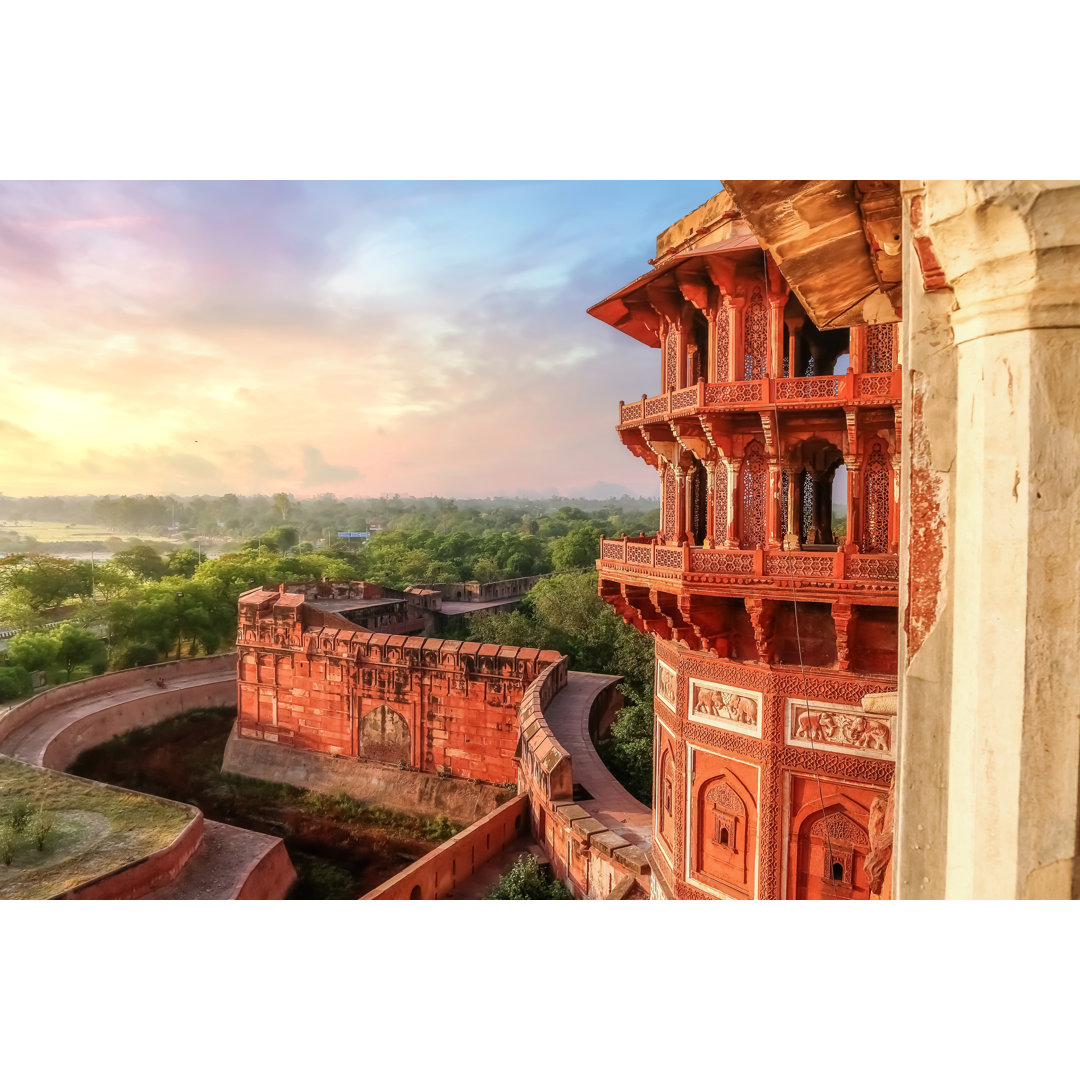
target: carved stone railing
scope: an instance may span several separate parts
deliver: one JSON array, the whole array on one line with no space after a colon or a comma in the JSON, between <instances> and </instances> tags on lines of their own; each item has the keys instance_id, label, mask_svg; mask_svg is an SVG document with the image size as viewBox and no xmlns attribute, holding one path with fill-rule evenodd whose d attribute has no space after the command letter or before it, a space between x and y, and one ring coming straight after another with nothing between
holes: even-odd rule
<instances>
[{"instance_id":1,"label":"carved stone railing","mask_svg":"<svg viewBox=\"0 0 1080 1080\"><path fill-rule=\"evenodd\" d=\"M807 404L848 404L862 402L899 403L901 394L901 371L897 369L885 374L857 374L849 372L842 375L710 383L700 381L692 386L627 403L620 402L620 424L629 424L707 409L752 408L774 404L780 407Z\"/></svg>"},{"instance_id":2,"label":"carved stone railing","mask_svg":"<svg viewBox=\"0 0 1080 1080\"><path fill-rule=\"evenodd\" d=\"M744 577L763 583L786 587L792 580L825 584L836 582L861 582L876 591L896 591L899 579L899 558L897 554L871 555L849 554L842 552L816 552L723 548L706 548L658 543L655 537L641 537L636 539L601 540L599 569L644 578L654 577L668 581L684 577Z\"/></svg>"}]
</instances>

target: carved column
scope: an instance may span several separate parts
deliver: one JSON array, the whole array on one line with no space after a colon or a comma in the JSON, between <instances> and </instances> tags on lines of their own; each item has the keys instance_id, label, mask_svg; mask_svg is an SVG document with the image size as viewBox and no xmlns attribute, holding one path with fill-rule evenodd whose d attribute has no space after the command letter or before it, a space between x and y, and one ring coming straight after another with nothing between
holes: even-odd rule
<instances>
[{"instance_id":1,"label":"carved column","mask_svg":"<svg viewBox=\"0 0 1080 1080\"><path fill-rule=\"evenodd\" d=\"M795 377L800 370L802 346L802 328L805 321L801 318L789 321L789 377Z\"/></svg>"},{"instance_id":2,"label":"carved column","mask_svg":"<svg viewBox=\"0 0 1080 1080\"><path fill-rule=\"evenodd\" d=\"M787 531L784 540L784 550L801 550L801 545L799 533L799 515L801 511L801 490L799 482L800 473L793 469L789 469L788 476L788 511L786 527Z\"/></svg>"},{"instance_id":3,"label":"carved column","mask_svg":"<svg viewBox=\"0 0 1080 1080\"><path fill-rule=\"evenodd\" d=\"M705 460L704 465L706 476L706 534L704 547L711 550L715 545L715 497L714 484L717 462L712 460Z\"/></svg>"},{"instance_id":4,"label":"carved column","mask_svg":"<svg viewBox=\"0 0 1080 1080\"><path fill-rule=\"evenodd\" d=\"M861 535L861 511L862 489L861 464L858 458L852 454L846 454L844 458L847 474L847 512L845 552L857 553Z\"/></svg>"},{"instance_id":5,"label":"carved column","mask_svg":"<svg viewBox=\"0 0 1080 1080\"><path fill-rule=\"evenodd\" d=\"M784 523L780 521L780 493L781 471L778 461L770 461L768 465L768 482L766 512L766 546L781 547L783 542L783 529Z\"/></svg>"},{"instance_id":6,"label":"carved column","mask_svg":"<svg viewBox=\"0 0 1080 1080\"><path fill-rule=\"evenodd\" d=\"M687 494L686 488L688 471L679 465L673 465L672 472L674 477L675 497L675 509L674 540L677 545L686 542Z\"/></svg>"},{"instance_id":7,"label":"carved column","mask_svg":"<svg viewBox=\"0 0 1080 1080\"><path fill-rule=\"evenodd\" d=\"M731 311L731 331L730 335L731 345L729 363L731 381L743 381L745 358L745 326L744 311L746 303L746 298L741 296L730 297Z\"/></svg>"},{"instance_id":8,"label":"carved column","mask_svg":"<svg viewBox=\"0 0 1080 1080\"><path fill-rule=\"evenodd\" d=\"M783 342L784 326L783 317L784 299L769 299L769 359L767 369L773 379L782 377Z\"/></svg>"},{"instance_id":9,"label":"carved column","mask_svg":"<svg viewBox=\"0 0 1080 1080\"><path fill-rule=\"evenodd\" d=\"M756 648L760 662L767 664L772 663L772 635L775 610L772 601L746 597L743 602L749 615L754 634Z\"/></svg>"},{"instance_id":10,"label":"carved column","mask_svg":"<svg viewBox=\"0 0 1080 1080\"><path fill-rule=\"evenodd\" d=\"M706 366L704 376L706 383L718 382L716 375L717 323L717 314L715 310L710 309L705 312L708 325L708 336Z\"/></svg>"},{"instance_id":11,"label":"carved column","mask_svg":"<svg viewBox=\"0 0 1080 1080\"><path fill-rule=\"evenodd\" d=\"M860 326L851 328L849 339L849 371L856 374L862 372L864 346L866 331L865 327Z\"/></svg>"},{"instance_id":12,"label":"carved column","mask_svg":"<svg viewBox=\"0 0 1080 1080\"><path fill-rule=\"evenodd\" d=\"M740 463L737 459L732 458L725 461L724 466L727 470L727 534L725 543L727 547L738 548L740 544L740 531L736 520L735 503Z\"/></svg>"},{"instance_id":13,"label":"carved column","mask_svg":"<svg viewBox=\"0 0 1080 1080\"><path fill-rule=\"evenodd\" d=\"M852 605L845 603L833 603L832 608L832 614L835 628L836 638L838 669L848 671L851 667L850 647L852 635L855 629L856 616Z\"/></svg>"}]
</instances>

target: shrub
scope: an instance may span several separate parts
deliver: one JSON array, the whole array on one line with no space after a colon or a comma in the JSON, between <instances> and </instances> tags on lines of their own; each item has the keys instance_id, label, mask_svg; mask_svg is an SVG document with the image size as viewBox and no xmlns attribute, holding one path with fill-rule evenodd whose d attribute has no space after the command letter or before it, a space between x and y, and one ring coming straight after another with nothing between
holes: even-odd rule
<instances>
[{"instance_id":1,"label":"shrub","mask_svg":"<svg viewBox=\"0 0 1080 1080\"><path fill-rule=\"evenodd\" d=\"M23 666L17 665L0 666L0 702L12 700L29 695L32 688L29 673Z\"/></svg>"},{"instance_id":2,"label":"shrub","mask_svg":"<svg viewBox=\"0 0 1080 1080\"><path fill-rule=\"evenodd\" d=\"M9 822L1 822L0 827L0 860L6 867L11 864L18 842L15 831Z\"/></svg>"},{"instance_id":3,"label":"shrub","mask_svg":"<svg viewBox=\"0 0 1080 1080\"><path fill-rule=\"evenodd\" d=\"M40 807L31 822L30 831L31 838L38 851L43 851L45 844L55 825L54 815Z\"/></svg>"},{"instance_id":4,"label":"shrub","mask_svg":"<svg viewBox=\"0 0 1080 1080\"><path fill-rule=\"evenodd\" d=\"M522 855L508 871L499 880L488 895L486 899L497 900L568 900L573 898L569 891L562 882L553 878L550 867L541 865L536 855Z\"/></svg>"},{"instance_id":5,"label":"shrub","mask_svg":"<svg viewBox=\"0 0 1080 1080\"><path fill-rule=\"evenodd\" d=\"M8 816L12 828L17 834L24 831L33 814L33 809L30 803L25 797L19 796L12 800L8 808Z\"/></svg>"}]
</instances>

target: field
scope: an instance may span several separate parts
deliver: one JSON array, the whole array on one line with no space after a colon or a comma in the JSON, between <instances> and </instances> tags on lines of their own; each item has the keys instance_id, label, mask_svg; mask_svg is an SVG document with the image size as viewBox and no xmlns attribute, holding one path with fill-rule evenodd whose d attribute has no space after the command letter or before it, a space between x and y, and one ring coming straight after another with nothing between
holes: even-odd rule
<instances>
[{"instance_id":1,"label":"field","mask_svg":"<svg viewBox=\"0 0 1080 1080\"><path fill-rule=\"evenodd\" d=\"M11 845L10 865L0 856L0 899L46 899L170 845L194 816L189 808L28 765L10 758L0 757L0 832L8 832ZM12 829L20 807L36 815L43 812L53 824L39 851L30 828Z\"/></svg>"}]
</instances>

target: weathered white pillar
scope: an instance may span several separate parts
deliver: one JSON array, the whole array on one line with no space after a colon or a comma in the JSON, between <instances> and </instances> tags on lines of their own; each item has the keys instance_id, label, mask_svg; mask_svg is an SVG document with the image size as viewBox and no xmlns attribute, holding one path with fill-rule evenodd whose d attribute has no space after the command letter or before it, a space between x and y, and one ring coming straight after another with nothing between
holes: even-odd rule
<instances>
[{"instance_id":1,"label":"weathered white pillar","mask_svg":"<svg viewBox=\"0 0 1080 1080\"><path fill-rule=\"evenodd\" d=\"M1080 370L1080 185L1027 182L934 182L905 186L905 382L902 508L900 742L893 896L903 898L1077 898L1080 754Z\"/></svg>"}]
</instances>

